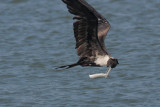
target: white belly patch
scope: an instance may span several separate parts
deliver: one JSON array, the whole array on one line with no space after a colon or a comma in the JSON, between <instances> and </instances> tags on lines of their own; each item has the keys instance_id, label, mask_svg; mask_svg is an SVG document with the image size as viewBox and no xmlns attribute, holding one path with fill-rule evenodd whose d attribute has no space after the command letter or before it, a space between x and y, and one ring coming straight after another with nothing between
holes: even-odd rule
<instances>
[{"instance_id":1,"label":"white belly patch","mask_svg":"<svg viewBox=\"0 0 160 107\"><path fill-rule=\"evenodd\" d=\"M101 66L107 66L107 63L109 59L109 56L107 55L103 56L97 56L96 61L95 59L95 63Z\"/></svg>"}]
</instances>

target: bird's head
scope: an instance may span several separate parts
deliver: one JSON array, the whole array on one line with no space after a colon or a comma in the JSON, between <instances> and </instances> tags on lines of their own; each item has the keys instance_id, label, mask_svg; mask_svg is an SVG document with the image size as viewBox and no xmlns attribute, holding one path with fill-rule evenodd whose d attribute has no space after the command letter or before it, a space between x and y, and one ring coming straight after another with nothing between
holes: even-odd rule
<instances>
[{"instance_id":1,"label":"bird's head","mask_svg":"<svg viewBox=\"0 0 160 107\"><path fill-rule=\"evenodd\" d=\"M107 63L107 67L115 68L117 65L118 63L119 65L118 61L119 60L113 57L110 57L110 58Z\"/></svg>"}]
</instances>

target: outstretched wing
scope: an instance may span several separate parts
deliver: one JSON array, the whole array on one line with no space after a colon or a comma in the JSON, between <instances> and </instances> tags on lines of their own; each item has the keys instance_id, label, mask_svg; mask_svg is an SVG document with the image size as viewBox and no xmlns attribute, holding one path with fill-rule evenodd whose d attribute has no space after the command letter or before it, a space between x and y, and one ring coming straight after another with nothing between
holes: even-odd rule
<instances>
[{"instance_id":1,"label":"outstretched wing","mask_svg":"<svg viewBox=\"0 0 160 107\"><path fill-rule=\"evenodd\" d=\"M100 42L103 49L104 50L107 52L107 50L105 46L105 41L104 43L105 39L105 38L110 28L110 24L109 23L106 19L102 17L98 17L99 21L98 22L98 38ZM109 54L108 52L107 54Z\"/></svg>"},{"instance_id":2,"label":"outstretched wing","mask_svg":"<svg viewBox=\"0 0 160 107\"><path fill-rule=\"evenodd\" d=\"M110 27L108 22L93 8L86 2L83 0L62 0L63 2L67 4L67 9L68 7L69 12L75 15L73 19L77 19L77 21L73 23L74 27L74 34L76 41L77 54L82 57L94 56L98 54L99 55L104 55L108 54L105 47L104 40L107 33Z\"/></svg>"}]
</instances>

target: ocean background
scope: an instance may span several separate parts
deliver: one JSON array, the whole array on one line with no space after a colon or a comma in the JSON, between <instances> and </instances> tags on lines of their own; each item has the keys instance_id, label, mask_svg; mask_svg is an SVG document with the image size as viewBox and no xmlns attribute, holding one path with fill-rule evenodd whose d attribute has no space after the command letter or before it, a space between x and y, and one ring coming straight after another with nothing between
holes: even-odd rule
<instances>
[{"instance_id":1,"label":"ocean background","mask_svg":"<svg viewBox=\"0 0 160 107\"><path fill-rule=\"evenodd\" d=\"M120 64L114 69L111 72L108 78L89 79L88 75L95 73L106 72L107 68L105 67L82 67L78 66L70 69L56 70L54 69L55 67L73 63L77 61L79 57L76 55L74 34L73 33L72 19L73 15L68 12L65 4L60 0L0 0L0 107L160 107L160 69L159 71L160 64L160 0L85 0L90 4L110 22L111 28L106 38L105 42L108 50L112 55L118 59Z\"/></svg>"}]
</instances>

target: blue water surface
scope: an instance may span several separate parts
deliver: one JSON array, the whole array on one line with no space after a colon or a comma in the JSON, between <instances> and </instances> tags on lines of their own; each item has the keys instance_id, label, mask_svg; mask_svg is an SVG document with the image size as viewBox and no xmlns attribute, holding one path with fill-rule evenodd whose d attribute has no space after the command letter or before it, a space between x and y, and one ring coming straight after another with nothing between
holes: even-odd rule
<instances>
[{"instance_id":1,"label":"blue water surface","mask_svg":"<svg viewBox=\"0 0 160 107\"><path fill-rule=\"evenodd\" d=\"M73 34L72 17L74 16L68 12L65 4L60 0L0 0L0 106L3 107L159 107L160 103L160 69L159 71L160 63L160 0L86 0L110 22L111 28L106 38L106 45L109 52L118 59L120 64L114 69L111 72L108 78L91 79L87 76L94 73L106 72L107 68L105 67L81 67L79 66L71 69L63 70L55 70L54 67L62 65L71 64L77 61L79 57L76 55L75 44L75 40Z\"/></svg>"}]
</instances>

